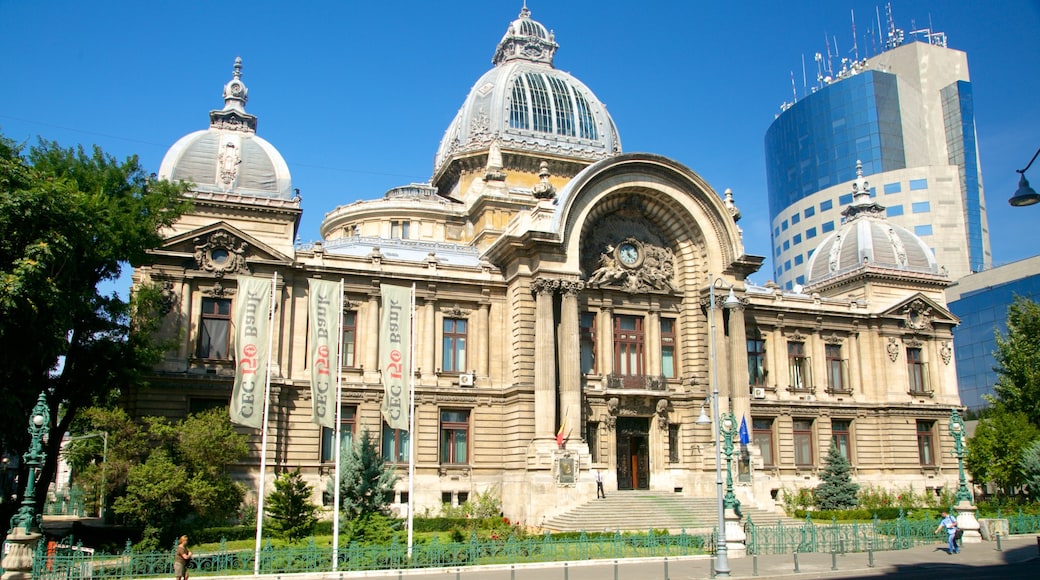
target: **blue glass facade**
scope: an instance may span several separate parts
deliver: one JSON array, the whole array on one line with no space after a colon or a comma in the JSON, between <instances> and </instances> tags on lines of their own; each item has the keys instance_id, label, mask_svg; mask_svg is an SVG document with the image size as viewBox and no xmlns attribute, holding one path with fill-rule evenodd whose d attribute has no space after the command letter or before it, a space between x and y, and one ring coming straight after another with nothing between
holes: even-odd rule
<instances>
[{"instance_id":1,"label":"blue glass facade","mask_svg":"<svg viewBox=\"0 0 1040 580\"><path fill-rule=\"evenodd\" d=\"M972 86L970 82L958 81L941 90L941 94L948 151L949 163L960 167L961 190L964 196L968 241L969 261L973 272L982 271L985 267L981 197L979 187L979 172L975 133L974 111Z\"/></svg>"},{"instance_id":2,"label":"blue glass facade","mask_svg":"<svg viewBox=\"0 0 1040 580\"><path fill-rule=\"evenodd\" d=\"M1040 302L1040 273L1030 276L985 288L964 295L947 306L962 322L953 329L958 384L962 403L970 408L976 409L985 405L982 395L994 393L993 386L996 382L995 361L992 353L996 350L995 331L1006 334L1007 309L1017 295Z\"/></svg>"},{"instance_id":3,"label":"blue glass facade","mask_svg":"<svg viewBox=\"0 0 1040 580\"><path fill-rule=\"evenodd\" d=\"M768 129L765 140L767 182L771 219L792 204L818 191L855 178L857 160L862 161L865 175L906 168L896 75L871 70L824 87L793 105L779 116Z\"/></svg>"}]
</instances>

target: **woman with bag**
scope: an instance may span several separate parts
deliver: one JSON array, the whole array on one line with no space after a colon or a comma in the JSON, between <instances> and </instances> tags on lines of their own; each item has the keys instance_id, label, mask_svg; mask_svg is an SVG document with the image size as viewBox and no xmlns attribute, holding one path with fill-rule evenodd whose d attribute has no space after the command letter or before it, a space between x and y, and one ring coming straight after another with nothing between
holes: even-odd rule
<instances>
[{"instance_id":1,"label":"woman with bag","mask_svg":"<svg viewBox=\"0 0 1040 580\"><path fill-rule=\"evenodd\" d=\"M176 549L174 561L174 568L175 580L188 580L188 563L192 556L192 552L187 547L188 539L188 535L182 535L179 539L178 545Z\"/></svg>"}]
</instances>

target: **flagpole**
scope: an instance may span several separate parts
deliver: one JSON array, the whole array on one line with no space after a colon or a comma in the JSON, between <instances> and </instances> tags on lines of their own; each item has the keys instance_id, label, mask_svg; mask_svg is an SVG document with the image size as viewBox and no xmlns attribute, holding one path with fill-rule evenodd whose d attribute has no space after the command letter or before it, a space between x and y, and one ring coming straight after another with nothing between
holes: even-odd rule
<instances>
[{"instance_id":1,"label":"flagpole","mask_svg":"<svg viewBox=\"0 0 1040 580\"><path fill-rule=\"evenodd\" d=\"M273 342L276 282L278 276L276 271L272 276L269 321L269 337L267 353L267 366L263 414L261 430L262 434L261 454L257 511L256 518L256 531L254 561L254 575L259 575L261 542L264 513L264 496L266 463L268 439L268 421L271 379L271 363L273 356Z\"/></svg>"},{"instance_id":2,"label":"flagpole","mask_svg":"<svg viewBox=\"0 0 1040 580\"><path fill-rule=\"evenodd\" d=\"M338 344L336 401L334 437L335 446L334 459L335 463L334 474L334 498L333 531L332 570L337 572L338 564L338 550L340 510L340 485L341 441L342 373L343 345L343 296L344 282L342 277L340 281L339 322L339 331Z\"/></svg>"},{"instance_id":3,"label":"flagpole","mask_svg":"<svg viewBox=\"0 0 1040 580\"><path fill-rule=\"evenodd\" d=\"M409 384L410 398L408 439L409 443L409 480L408 489L407 554L408 560L412 558L413 536L414 478L415 474L415 397L414 370L415 366L414 347L416 341L414 336L415 304L415 285L413 281L411 292L411 302L410 323L412 327L412 338L410 342L409 369Z\"/></svg>"}]
</instances>

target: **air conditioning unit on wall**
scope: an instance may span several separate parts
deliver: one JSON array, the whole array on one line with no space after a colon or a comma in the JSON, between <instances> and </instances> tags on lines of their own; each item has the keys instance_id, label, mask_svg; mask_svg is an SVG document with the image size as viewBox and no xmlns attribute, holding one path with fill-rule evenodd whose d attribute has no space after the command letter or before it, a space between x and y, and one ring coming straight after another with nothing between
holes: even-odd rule
<instances>
[{"instance_id":1,"label":"air conditioning unit on wall","mask_svg":"<svg viewBox=\"0 0 1040 580\"><path fill-rule=\"evenodd\" d=\"M766 391L764 387L753 387L752 394L753 398L758 399L764 399Z\"/></svg>"},{"instance_id":2,"label":"air conditioning unit on wall","mask_svg":"<svg viewBox=\"0 0 1040 580\"><path fill-rule=\"evenodd\" d=\"M463 373L459 375L459 386L466 387L470 387L474 386L474 375L471 373Z\"/></svg>"}]
</instances>

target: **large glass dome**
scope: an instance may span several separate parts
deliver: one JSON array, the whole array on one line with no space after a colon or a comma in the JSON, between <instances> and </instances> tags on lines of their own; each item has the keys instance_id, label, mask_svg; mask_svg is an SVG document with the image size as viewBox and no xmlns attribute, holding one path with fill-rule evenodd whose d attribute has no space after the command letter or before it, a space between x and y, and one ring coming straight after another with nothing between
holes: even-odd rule
<instances>
[{"instance_id":1,"label":"large glass dome","mask_svg":"<svg viewBox=\"0 0 1040 580\"><path fill-rule=\"evenodd\" d=\"M615 125L605 107L586 85L571 75L553 68L553 58L557 47L553 33L531 18L526 6L508 28L497 48L493 60L494 67L476 82L442 140L434 163L434 175L438 176L453 158L486 149L496 140L502 148L594 161L621 153L621 146Z\"/></svg>"}]
</instances>

